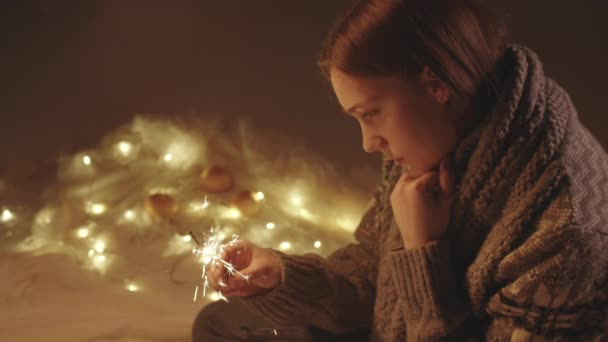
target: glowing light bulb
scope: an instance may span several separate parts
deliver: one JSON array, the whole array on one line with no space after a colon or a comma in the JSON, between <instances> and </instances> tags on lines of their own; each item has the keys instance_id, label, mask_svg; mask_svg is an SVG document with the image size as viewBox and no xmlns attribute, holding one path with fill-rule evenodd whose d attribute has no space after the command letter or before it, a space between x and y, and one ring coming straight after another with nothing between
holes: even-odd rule
<instances>
[{"instance_id":1,"label":"glowing light bulb","mask_svg":"<svg viewBox=\"0 0 608 342\"><path fill-rule=\"evenodd\" d=\"M8 222L14 219L14 214L8 209L4 209L2 212L1 218L2 222Z\"/></svg>"},{"instance_id":2,"label":"glowing light bulb","mask_svg":"<svg viewBox=\"0 0 608 342\"><path fill-rule=\"evenodd\" d=\"M88 256L91 257L95 254L95 250L94 249L90 249L88 252Z\"/></svg>"},{"instance_id":3,"label":"glowing light bulb","mask_svg":"<svg viewBox=\"0 0 608 342\"><path fill-rule=\"evenodd\" d=\"M262 192L257 192L256 194L255 192L254 198L258 201L262 201L265 197L264 193Z\"/></svg>"},{"instance_id":4,"label":"glowing light bulb","mask_svg":"<svg viewBox=\"0 0 608 342\"><path fill-rule=\"evenodd\" d=\"M275 224L271 222L270 222L266 224L266 228L270 230L274 229L275 228Z\"/></svg>"},{"instance_id":5,"label":"glowing light bulb","mask_svg":"<svg viewBox=\"0 0 608 342\"><path fill-rule=\"evenodd\" d=\"M88 228L81 228L77 230L77 235L79 238L83 238L83 239L89 236L90 232Z\"/></svg>"},{"instance_id":6,"label":"glowing light bulb","mask_svg":"<svg viewBox=\"0 0 608 342\"><path fill-rule=\"evenodd\" d=\"M101 240L97 240L94 245L94 247L93 247L96 252L101 253L105 250L106 246L104 242Z\"/></svg>"},{"instance_id":7,"label":"glowing light bulb","mask_svg":"<svg viewBox=\"0 0 608 342\"><path fill-rule=\"evenodd\" d=\"M301 206L303 202L302 196L297 193L292 193L291 197L290 199L292 203L296 206Z\"/></svg>"},{"instance_id":8,"label":"glowing light bulb","mask_svg":"<svg viewBox=\"0 0 608 342\"><path fill-rule=\"evenodd\" d=\"M123 215L126 220L131 221L135 219L135 214L133 210L128 210L126 211L125 211L124 215Z\"/></svg>"},{"instance_id":9,"label":"glowing light bulb","mask_svg":"<svg viewBox=\"0 0 608 342\"><path fill-rule=\"evenodd\" d=\"M91 165L91 163L92 161L90 156L86 155L84 156L83 157L83 163L86 165Z\"/></svg>"},{"instance_id":10,"label":"glowing light bulb","mask_svg":"<svg viewBox=\"0 0 608 342\"><path fill-rule=\"evenodd\" d=\"M129 156L133 148L133 146L130 142L122 141L117 144L117 147L120 153L125 157Z\"/></svg>"},{"instance_id":11,"label":"glowing light bulb","mask_svg":"<svg viewBox=\"0 0 608 342\"><path fill-rule=\"evenodd\" d=\"M173 158L173 155L170 153L168 153L164 155L164 159L166 162L170 162Z\"/></svg>"},{"instance_id":12,"label":"glowing light bulb","mask_svg":"<svg viewBox=\"0 0 608 342\"><path fill-rule=\"evenodd\" d=\"M291 243L287 241L285 241L281 243L279 247L282 250L286 250L291 248Z\"/></svg>"},{"instance_id":13,"label":"glowing light bulb","mask_svg":"<svg viewBox=\"0 0 608 342\"><path fill-rule=\"evenodd\" d=\"M90 214L95 215L100 215L106 212L107 208L106 204L100 203L87 203L86 207L86 211Z\"/></svg>"},{"instance_id":14,"label":"glowing light bulb","mask_svg":"<svg viewBox=\"0 0 608 342\"><path fill-rule=\"evenodd\" d=\"M322 244L321 241L315 241L314 243L314 247L318 249L319 248L320 248Z\"/></svg>"},{"instance_id":15,"label":"glowing light bulb","mask_svg":"<svg viewBox=\"0 0 608 342\"><path fill-rule=\"evenodd\" d=\"M131 292L134 292L139 291L139 287L135 284L133 283L129 283L127 286L127 290Z\"/></svg>"},{"instance_id":16,"label":"glowing light bulb","mask_svg":"<svg viewBox=\"0 0 608 342\"><path fill-rule=\"evenodd\" d=\"M182 237L183 241L186 242L190 242L192 239L190 235L186 235Z\"/></svg>"}]
</instances>

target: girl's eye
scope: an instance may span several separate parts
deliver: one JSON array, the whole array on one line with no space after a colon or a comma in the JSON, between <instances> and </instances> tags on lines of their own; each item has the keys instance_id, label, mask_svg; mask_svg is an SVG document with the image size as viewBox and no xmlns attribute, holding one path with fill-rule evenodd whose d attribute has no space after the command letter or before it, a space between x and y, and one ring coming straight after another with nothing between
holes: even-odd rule
<instances>
[{"instance_id":1,"label":"girl's eye","mask_svg":"<svg viewBox=\"0 0 608 342\"><path fill-rule=\"evenodd\" d=\"M365 112L361 114L362 119L363 118L367 118L371 117L376 114L376 111L367 111L369 112Z\"/></svg>"}]
</instances>

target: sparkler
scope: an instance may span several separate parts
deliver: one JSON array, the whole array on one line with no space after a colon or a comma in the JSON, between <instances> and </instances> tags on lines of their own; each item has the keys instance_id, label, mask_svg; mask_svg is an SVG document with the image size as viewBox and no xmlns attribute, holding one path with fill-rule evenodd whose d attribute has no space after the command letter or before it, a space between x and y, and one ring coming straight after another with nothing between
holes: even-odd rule
<instances>
[{"instance_id":1,"label":"sparkler","mask_svg":"<svg viewBox=\"0 0 608 342\"><path fill-rule=\"evenodd\" d=\"M214 267L219 268L223 266L227 273L231 276L237 275L242 277L246 280L249 281L249 276L241 273L229 262L224 260L222 257L224 249L228 246L233 245L240 240L237 235L233 235L232 240L225 244L222 239L213 234L213 226L211 229L211 235L204 234L205 239L201 242L192 232L188 232L197 246L193 249L193 253L202 264L202 279L203 297L206 297L207 290L210 286L208 276L209 268ZM217 291L219 299L228 302L227 298L222 295L221 291ZM221 287L228 287L221 279L218 285ZM198 285L195 290L194 301L196 301L198 292Z\"/></svg>"}]
</instances>

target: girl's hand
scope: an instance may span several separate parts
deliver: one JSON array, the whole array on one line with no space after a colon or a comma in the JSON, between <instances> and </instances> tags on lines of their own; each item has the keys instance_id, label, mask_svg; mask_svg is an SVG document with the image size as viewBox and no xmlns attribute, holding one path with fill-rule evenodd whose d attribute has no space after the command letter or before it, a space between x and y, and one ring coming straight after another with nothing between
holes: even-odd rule
<instances>
[{"instance_id":1,"label":"girl's hand","mask_svg":"<svg viewBox=\"0 0 608 342\"><path fill-rule=\"evenodd\" d=\"M262 248L248 241L241 240L225 247L222 259L232 264L241 275L237 273L230 275L224 267L217 262L215 266L211 266L208 274L210 282L215 289L225 295L230 296L248 297L265 293L279 285L282 278L282 271L279 259L271 250Z\"/></svg>"},{"instance_id":2,"label":"girl's hand","mask_svg":"<svg viewBox=\"0 0 608 342\"><path fill-rule=\"evenodd\" d=\"M446 232L449 223L454 189L454 175L450 160L446 158L440 164L439 171L431 170L418 178L414 178L405 173L400 177L391 194L391 203L393 211L405 248L414 248L442 238Z\"/></svg>"}]
</instances>

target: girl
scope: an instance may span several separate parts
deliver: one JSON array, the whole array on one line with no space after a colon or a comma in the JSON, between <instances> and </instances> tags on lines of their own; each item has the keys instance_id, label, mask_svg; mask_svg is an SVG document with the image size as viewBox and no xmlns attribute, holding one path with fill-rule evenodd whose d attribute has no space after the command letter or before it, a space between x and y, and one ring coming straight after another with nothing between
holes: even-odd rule
<instances>
[{"instance_id":1,"label":"girl","mask_svg":"<svg viewBox=\"0 0 608 342\"><path fill-rule=\"evenodd\" d=\"M226 258L251 279L228 277L221 269L212 274L215 282L224 281L230 288L222 293L241 299L230 304L212 304L200 313L194 325L193 340L215 341L254 338L296 341L354 339L386 341L451 340L599 340L607 336L608 264L608 155L579 120L567 92L545 75L537 55L524 46L504 44L504 27L474 0L357 0L330 31L318 62L342 109L361 124L364 151L384 154L383 177L370 205L355 233L358 243L344 247L325 259L315 255L289 255L243 242L226 250ZM251 308L251 314L243 318L244 307Z\"/></svg>"}]
</instances>

